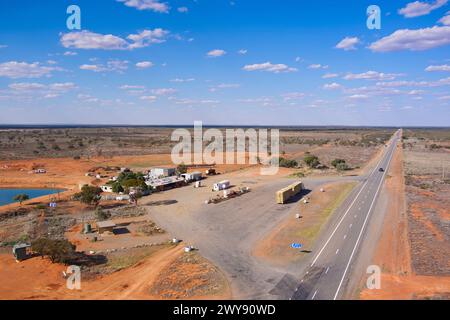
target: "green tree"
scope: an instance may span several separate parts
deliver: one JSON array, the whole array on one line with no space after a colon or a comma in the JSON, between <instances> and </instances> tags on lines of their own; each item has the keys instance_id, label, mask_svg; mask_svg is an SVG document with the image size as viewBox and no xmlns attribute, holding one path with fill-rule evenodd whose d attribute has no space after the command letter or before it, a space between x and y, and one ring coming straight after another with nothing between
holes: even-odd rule
<instances>
[{"instance_id":1,"label":"green tree","mask_svg":"<svg viewBox=\"0 0 450 320\"><path fill-rule=\"evenodd\" d=\"M314 155L308 154L304 157L304 162L311 168L317 168L319 166L320 162L318 157Z\"/></svg>"},{"instance_id":2,"label":"green tree","mask_svg":"<svg viewBox=\"0 0 450 320\"><path fill-rule=\"evenodd\" d=\"M74 258L76 246L71 243L66 239L62 240L56 240L45 238L40 238L32 242L31 249L36 253L44 257L49 257L53 263L61 263L68 264Z\"/></svg>"},{"instance_id":3,"label":"green tree","mask_svg":"<svg viewBox=\"0 0 450 320\"><path fill-rule=\"evenodd\" d=\"M279 166L282 167L289 168L293 168L298 167L298 162L295 160L286 159L282 157L280 157L279 162Z\"/></svg>"},{"instance_id":4,"label":"green tree","mask_svg":"<svg viewBox=\"0 0 450 320\"><path fill-rule=\"evenodd\" d=\"M331 163L333 167L337 168L338 164L344 163L345 165L346 161L343 159L341 159L337 158L339 159L334 159Z\"/></svg>"},{"instance_id":5,"label":"green tree","mask_svg":"<svg viewBox=\"0 0 450 320\"><path fill-rule=\"evenodd\" d=\"M99 202L101 198L100 195L102 192L101 188L94 186L84 185L81 190L81 192L77 193L74 195L74 199L75 199L83 203L90 205L98 205Z\"/></svg>"},{"instance_id":6,"label":"green tree","mask_svg":"<svg viewBox=\"0 0 450 320\"><path fill-rule=\"evenodd\" d=\"M188 167L183 163L182 163L178 165L177 170L178 174L183 174L187 173Z\"/></svg>"},{"instance_id":7,"label":"green tree","mask_svg":"<svg viewBox=\"0 0 450 320\"><path fill-rule=\"evenodd\" d=\"M29 200L29 196L26 194L19 194L15 196L14 196L13 200L15 201L19 201L20 203L21 206L23 202L27 200Z\"/></svg>"},{"instance_id":8,"label":"green tree","mask_svg":"<svg viewBox=\"0 0 450 320\"><path fill-rule=\"evenodd\" d=\"M341 162L336 165L336 169L339 171L345 171L349 169L349 167L345 162Z\"/></svg>"},{"instance_id":9,"label":"green tree","mask_svg":"<svg viewBox=\"0 0 450 320\"><path fill-rule=\"evenodd\" d=\"M112 191L115 193L119 193L124 192L124 188L122 187L120 183L116 182L112 184Z\"/></svg>"}]
</instances>

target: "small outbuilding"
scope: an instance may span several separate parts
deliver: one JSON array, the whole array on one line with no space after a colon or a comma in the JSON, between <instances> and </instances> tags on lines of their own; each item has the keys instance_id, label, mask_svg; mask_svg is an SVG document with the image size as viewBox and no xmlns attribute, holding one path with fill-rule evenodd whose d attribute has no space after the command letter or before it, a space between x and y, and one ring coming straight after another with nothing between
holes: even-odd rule
<instances>
[{"instance_id":1,"label":"small outbuilding","mask_svg":"<svg viewBox=\"0 0 450 320\"><path fill-rule=\"evenodd\" d=\"M16 244L15 246L14 244L12 251L17 261L22 261L27 259L30 255L31 245L29 244Z\"/></svg>"},{"instance_id":2,"label":"small outbuilding","mask_svg":"<svg viewBox=\"0 0 450 320\"><path fill-rule=\"evenodd\" d=\"M97 230L99 234L104 234L102 233L108 232L113 233L114 229L116 226L116 224L112 221L101 221L96 223L97 227Z\"/></svg>"},{"instance_id":3,"label":"small outbuilding","mask_svg":"<svg viewBox=\"0 0 450 320\"><path fill-rule=\"evenodd\" d=\"M159 178L162 177L170 177L175 175L176 173L176 168L151 168L149 172L149 177Z\"/></svg>"}]
</instances>

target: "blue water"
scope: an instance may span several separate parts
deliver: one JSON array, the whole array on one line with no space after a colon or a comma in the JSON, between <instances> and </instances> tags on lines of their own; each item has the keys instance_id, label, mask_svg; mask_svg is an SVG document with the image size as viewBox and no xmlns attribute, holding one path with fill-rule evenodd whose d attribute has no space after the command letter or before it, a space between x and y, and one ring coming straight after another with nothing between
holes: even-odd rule
<instances>
[{"instance_id":1,"label":"blue water","mask_svg":"<svg viewBox=\"0 0 450 320\"><path fill-rule=\"evenodd\" d=\"M53 189L0 189L0 206L16 202L13 199L16 195L21 194L27 194L29 197L31 199L47 195L54 194L64 191L65 190Z\"/></svg>"}]
</instances>

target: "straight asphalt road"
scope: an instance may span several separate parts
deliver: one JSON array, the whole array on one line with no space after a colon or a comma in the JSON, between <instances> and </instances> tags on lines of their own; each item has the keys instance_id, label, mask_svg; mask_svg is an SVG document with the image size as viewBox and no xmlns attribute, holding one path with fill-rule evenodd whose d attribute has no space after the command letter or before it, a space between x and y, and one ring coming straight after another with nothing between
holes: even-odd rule
<instances>
[{"instance_id":1,"label":"straight asphalt road","mask_svg":"<svg viewBox=\"0 0 450 320\"><path fill-rule=\"evenodd\" d=\"M352 265L357 258L359 246L364 238L370 222L370 217L375 205L392 157L396 148L400 135L400 130L395 133L386 148L380 161L364 182L353 195L353 199L350 199L348 207L344 209L344 213L318 248L310 265L305 271L301 280L292 297L293 300L333 300L342 298L349 278ZM385 171L379 171L381 167Z\"/></svg>"}]
</instances>

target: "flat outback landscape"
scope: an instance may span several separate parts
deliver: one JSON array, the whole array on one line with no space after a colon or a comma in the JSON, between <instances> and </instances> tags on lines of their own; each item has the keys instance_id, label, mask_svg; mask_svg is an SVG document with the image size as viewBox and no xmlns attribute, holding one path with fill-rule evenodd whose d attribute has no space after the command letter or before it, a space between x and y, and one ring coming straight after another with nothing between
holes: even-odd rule
<instances>
[{"instance_id":1,"label":"flat outback landscape","mask_svg":"<svg viewBox=\"0 0 450 320\"><path fill-rule=\"evenodd\" d=\"M136 310L134 300L144 300L145 314L158 319L244 319L257 318L288 319L306 309L319 313L343 307L346 315L363 316L372 306L356 311L370 300L410 300L398 307L403 317L418 308L437 311L437 303L448 308L450 284L450 0L347 1L325 0L309 1L169 0L0 1L0 302L32 300L72 301L127 300L131 308L93 306L100 318ZM328 301L332 307L318 308L312 301ZM15 308L15 313L35 308Z\"/></svg>"},{"instance_id":2,"label":"flat outback landscape","mask_svg":"<svg viewBox=\"0 0 450 320\"><path fill-rule=\"evenodd\" d=\"M0 148L0 184L3 189L41 189L58 189L56 193L0 206L0 299L286 299L294 297L308 267L345 212L350 202L380 161L392 142L392 160L372 218L374 227L359 249L362 258L352 263L351 280L347 282L343 297L355 299L448 299L450 291L449 200L450 129L403 129L397 142L392 140L398 130L386 128L280 128L280 168L276 176L259 175L260 164L231 165L207 164L182 167L187 173L201 171L203 178L198 189L191 181L165 189L155 189L140 196L136 203L131 203L122 190L138 185L136 175L147 175L151 168L174 168L169 151L174 144L170 139L172 129L159 127L71 127L63 128L2 129ZM382 286L380 290L365 289L367 274L357 266L366 260L382 267ZM275 192L296 181L302 181L305 187L299 196L285 204L276 204ZM66 286L68 265L81 267L81 290L71 290ZM222 192L211 191L213 184L225 180L231 181L231 190L249 190L241 195L223 198ZM38 253L38 243L45 240L50 247L60 240L73 246L71 250ZM85 185L100 189L98 201L84 201L79 195ZM32 244L29 256L19 262L11 251L17 244ZM112 222L115 229L104 232L100 230L103 221ZM104 186L114 187L117 183L124 189L106 190ZM301 249L292 248L293 243L301 244ZM210 169L215 169L215 175L205 174ZM309 161L310 156L318 160L316 164Z\"/></svg>"}]
</instances>

